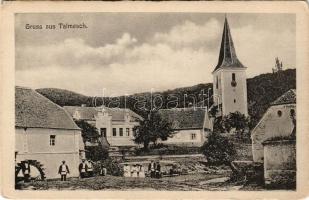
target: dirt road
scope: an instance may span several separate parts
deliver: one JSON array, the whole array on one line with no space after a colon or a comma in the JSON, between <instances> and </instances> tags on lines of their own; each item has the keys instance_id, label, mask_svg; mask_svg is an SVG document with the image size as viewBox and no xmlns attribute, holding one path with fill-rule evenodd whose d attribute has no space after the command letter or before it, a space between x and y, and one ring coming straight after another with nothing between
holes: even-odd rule
<instances>
[{"instance_id":1,"label":"dirt road","mask_svg":"<svg viewBox=\"0 0 309 200\"><path fill-rule=\"evenodd\" d=\"M51 180L38 182L34 182L29 184L21 184L22 189L39 190L48 190L46 189L55 190L110 190L169 190L188 191L211 190L223 190L240 189L233 184L229 183L227 178L223 175L199 174L192 174L190 175L185 175L174 177L165 177L160 179L142 178L130 178L110 176L100 177L95 177L83 179L72 178L65 182L61 182L58 180ZM208 180L220 180L218 181L206 181Z\"/></svg>"}]
</instances>

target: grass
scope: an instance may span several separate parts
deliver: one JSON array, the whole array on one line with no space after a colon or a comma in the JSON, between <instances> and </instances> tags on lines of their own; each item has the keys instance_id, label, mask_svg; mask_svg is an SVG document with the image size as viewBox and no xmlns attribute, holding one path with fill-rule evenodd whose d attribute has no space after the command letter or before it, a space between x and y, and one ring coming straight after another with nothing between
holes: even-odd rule
<instances>
[{"instance_id":1,"label":"grass","mask_svg":"<svg viewBox=\"0 0 309 200\"><path fill-rule=\"evenodd\" d=\"M217 184L199 184L207 180L227 176L227 174L214 174L198 173L196 174L192 174L173 177L166 177L159 179L143 178L130 178L111 176L107 176L103 177L99 176L85 179L72 178L65 182L62 182L58 180L54 180L40 181L27 184L22 184L22 189L43 190L170 190L187 191L191 190L195 191L200 190L218 190ZM225 185L221 183L219 187L229 187L231 183L226 183ZM221 189L225 190L224 188Z\"/></svg>"}]
</instances>

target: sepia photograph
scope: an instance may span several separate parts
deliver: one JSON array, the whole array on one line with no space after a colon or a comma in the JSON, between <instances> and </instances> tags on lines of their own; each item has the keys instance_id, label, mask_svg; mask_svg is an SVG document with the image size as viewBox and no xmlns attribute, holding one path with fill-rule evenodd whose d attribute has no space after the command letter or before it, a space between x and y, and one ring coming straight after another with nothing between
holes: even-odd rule
<instances>
[{"instance_id":1,"label":"sepia photograph","mask_svg":"<svg viewBox=\"0 0 309 200\"><path fill-rule=\"evenodd\" d=\"M0 27L2 34L0 38L0 75L1 79L0 90L1 194L4 198L17 199L36 198L67 199L126 199L130 198L147 199L299 199L307 197L309 192L308 147L308 91L309 38L309 12L305 4L293 2L81 2L30 2L7 2L1 8Z\"/></svg>"},{"instance_id":2,"label":"sepia photograph","mask_svg":"<svg viewBox=\"0 0 309 200\"><path fill-rule=\"evenodd\" d=\"M288 13L259 13L155 12L95 12L91 13L15 13L15 190L99 190L146 191L150 190L173 191L231 191L296 190L296 120L296 15Z\"/></svg>"}]
</instances>

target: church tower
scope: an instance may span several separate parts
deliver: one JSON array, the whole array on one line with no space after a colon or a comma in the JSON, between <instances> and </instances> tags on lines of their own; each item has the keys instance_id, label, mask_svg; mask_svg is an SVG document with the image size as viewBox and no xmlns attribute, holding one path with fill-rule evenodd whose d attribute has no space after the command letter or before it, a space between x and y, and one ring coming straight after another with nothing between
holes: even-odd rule
<instances>
[{"instance_id":1,"label":"church tower","mask_svg":"<svg viewBox=\"0 0 309 200\"><path fill-rule=\"evenodd\" d=\"M219 55L218 63L213 72L213 95L214 105L219 107L218 111L220 115L227 115L232 112L236 112L237 111L248 116L247 97L246 70L246 69L238 59L236 53L233 42L228 23L227 18L225 18L221 44Z\"/></svg>"}]
</instances>

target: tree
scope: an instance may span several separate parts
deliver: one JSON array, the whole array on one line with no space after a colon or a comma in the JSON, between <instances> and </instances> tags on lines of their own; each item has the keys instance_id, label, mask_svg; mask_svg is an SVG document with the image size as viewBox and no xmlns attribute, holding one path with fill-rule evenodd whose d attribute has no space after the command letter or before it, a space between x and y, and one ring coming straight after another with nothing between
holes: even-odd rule
<instances>
[{"instance_id":1,"label":"tree","mask_svg":"<svg viewBox=\"0 0 309 200\"><path fill-rule=\"evenodd\" d=\"M236 150L234 145L228 138L223 136L218 133L213 132L209 134L209 135L206 142L205 142L201 148L202 152L206 157L207 161L211 164L225 164L229 166L231 166L231 162L233 161L236 155Z\"/></svg>"},{"instance_id":2,"label":"tree","mask_svg":"<svg viewBox=\"0 0 309 200\"><path fill-rule=\"evenodd\" d=\"M224 116L223 116L221 121L221 125L226 132L230 132L233 129L235 129L236 135L240 137L242 139L248 139L249 135L243 135L246 133L250 134L249 133L249 118L237 111L238 112L232 113L228 114L230 115Z\"/></svg>"},{"instance_id":3,"label":"tree","mask_svg":"<svg viewBox=\"0 0 309 200\"><path fill-rule=\"evenodd\" d=\"M86 153L86 158L91 160L96 161L104 159L108 157L108 151L107 147L103 147L101 140L100 142L100 137L101 137L98 132L97 128L87 122L83 120L75 120L75 122L80 129L81 127L81 131L83 140L84 143L88 142L93 143L98 143L98 146L87 146L85 147Z\"/></svg>"},{"instance_id":4,"label":"tree","mask_svg":"<svg viewBox=\"0 0 309 200\"><path fill-rule=\"evenodd\" d=\"M152 142L155 146L158 139L160 139L163 141L167 140L167 139L173 135L173 130L170 123L166 120L161 118L159 114L155 111L151 111L148 113L148 117L147 117L143 120L139 120L139 126L134 126L134 131L135 135L134 142L138 144L143 144L143 146L144 150L148 150L149 144Z\"/></svg>"},{"instance_id":5,"label":"tree","mask_svg":"<svg viewBox=\"0 0 309 200\"><path fill-rule=\"evenodd\" d=\"M79 128L81 128L82 137L84 142L97 142L100 136L96 127L95 127L84 120L75 120L75 122Z\"/></svg>"}]
</instances>

